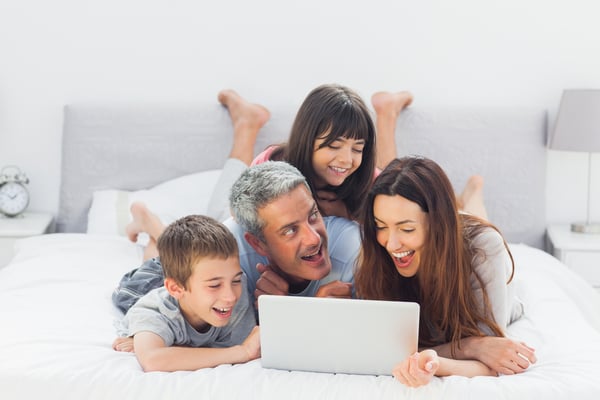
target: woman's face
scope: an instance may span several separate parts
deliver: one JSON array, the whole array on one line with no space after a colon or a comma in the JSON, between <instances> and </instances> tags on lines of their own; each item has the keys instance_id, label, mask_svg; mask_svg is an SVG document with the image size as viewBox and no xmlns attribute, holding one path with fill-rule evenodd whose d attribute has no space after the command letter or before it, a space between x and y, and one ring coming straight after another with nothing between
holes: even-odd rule
<instances>
[{"instance_id":1,"label":"woman's face","mask_svg":"<svg viewBox=\"0 0 600 400\"><path fill-rule=\"evenodd\" d=\"M314 151L312 159L312 165L316 175L315 187L320 188L328 185L335 186L341 186L344 180L358 169L361 164L363 151L365 144L365 139L352 139L340 137L328 145L321 148L320 147L325 141L328 131L314 141Z\"/></svg>"},{"instance_id":2,"label":"woman's face","mask_svg":"<svg viewBox=\"0 0 600 400\"><path fill-rule=\"evenodd\" d=\"M377 242L386 249L393 261L398 273L404 277L412 277L417 273L427 233L427 215L418 204L398 195L391 196L385 195L377 195L374 201L373 210L377 234Z\"/></svg>"}]
</instances>

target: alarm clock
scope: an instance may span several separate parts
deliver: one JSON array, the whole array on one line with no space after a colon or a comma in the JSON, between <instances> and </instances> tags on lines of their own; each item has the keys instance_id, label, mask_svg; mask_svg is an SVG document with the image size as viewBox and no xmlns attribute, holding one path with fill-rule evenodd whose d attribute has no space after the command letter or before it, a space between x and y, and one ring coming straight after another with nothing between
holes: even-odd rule
<instances>
[{"instance_id":1,"label":"alarm clock","mask_svg":"<svg viewBox=\"0 0 600 400\"><path fill-rule=\"evenodd\" d=\"M29 183L29 180L25 174L16 166L5 166L0 172L0 212L6 216L11 217L17 216L24 212L28 205L30 200L29 193L25 185Z\"/></svg>"}]
</instances>

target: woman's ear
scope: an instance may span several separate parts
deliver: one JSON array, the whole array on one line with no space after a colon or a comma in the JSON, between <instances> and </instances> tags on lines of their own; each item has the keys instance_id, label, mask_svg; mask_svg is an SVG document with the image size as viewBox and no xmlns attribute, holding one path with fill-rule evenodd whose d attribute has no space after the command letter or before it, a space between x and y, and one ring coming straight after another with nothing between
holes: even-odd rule
<instances>
[{"instance_id":1,"label":"woman's ear","mask_svg":"<svg viewBox=\"0 0 600 400\"><path fill-rule=\"evenodd\" d=\"M269 257L270 255L268 250L268 246L264 242L254 235L248 232L245 232L244 235L245 240L249 243L252 248L260 255L265 257Z\"/></svg>"},{"instance_id":2,"label":"woman's ear","mask_svg":"<svg viewBox=\"0 0 600 400\"><path fill-rule=\"evenodd\" d=\"M165 288L166 288L170 295L177 299L181 298L185 289L185 288L178 283L172 278L165 278L164 283Z\"/></svg>"}]
</instances>

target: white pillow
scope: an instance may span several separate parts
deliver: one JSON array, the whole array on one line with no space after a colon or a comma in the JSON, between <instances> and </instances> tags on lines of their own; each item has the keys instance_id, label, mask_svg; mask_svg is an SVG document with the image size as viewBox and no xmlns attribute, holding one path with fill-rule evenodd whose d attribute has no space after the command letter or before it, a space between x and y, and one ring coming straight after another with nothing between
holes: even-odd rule
<instances>
[{"instance_id":1,"label":"white pillow","mask_svg":"<svg viewBox=\"0 0 600 400\"><path fill-rule=\"evenodd\" d=\"M186 215L195 214L206 214L209 200L223 169L217 169L192 174L176 178L162 183L146 190L132 191L116 190L112 189L94 191L92 202L88 215L87 232L95 234L115 234L125 236L125 226L131 221L130 206L133 201L143 201L151 211L158 215L162 222L166 224Z\"/></svg>"}]
</instances>

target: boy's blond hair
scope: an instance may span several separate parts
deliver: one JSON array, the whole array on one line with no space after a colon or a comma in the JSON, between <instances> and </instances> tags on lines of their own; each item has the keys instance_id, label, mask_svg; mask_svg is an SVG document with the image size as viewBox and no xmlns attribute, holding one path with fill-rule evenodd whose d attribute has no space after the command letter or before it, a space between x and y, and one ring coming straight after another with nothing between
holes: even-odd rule
<instances>
[{"instance_id":1,"label":"boy's blond hair","mask_svg":"<svg viewBox=\"0 0 600 400\"><path fill-rule=\"evenodd\" d=\"M170 224L160 236L157 242L157 246L165 277L173 279L180 285L185 288L187 282L193 271L193 266L202 259L207 257L225 259L231 257L238 257L238 250L237 243L232 233L222 224L210 217L199 215L191 215L179 219Z\"/></svg>"}]
</instances>

